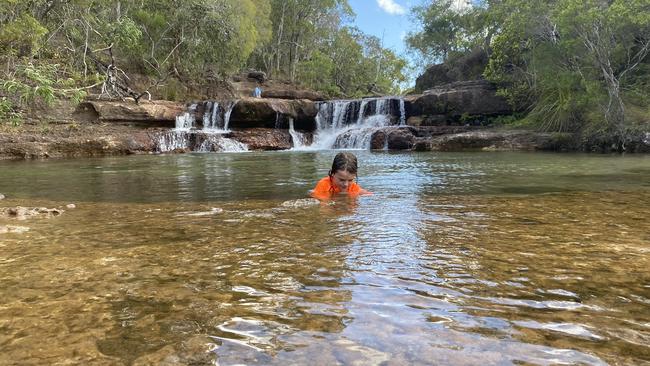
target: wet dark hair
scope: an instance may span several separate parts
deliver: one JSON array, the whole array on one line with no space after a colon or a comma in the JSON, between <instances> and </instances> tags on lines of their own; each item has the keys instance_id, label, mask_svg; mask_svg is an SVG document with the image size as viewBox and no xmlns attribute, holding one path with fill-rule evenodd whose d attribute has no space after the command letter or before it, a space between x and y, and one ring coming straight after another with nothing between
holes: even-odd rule
<instances>
[{"instance_id":1,"label":"wet dark hair","mask_svg":"<svg viewBox=\"0 0 650 366\"><path fill-rule=\"evenodd\" d=\"M328 174L331 176L338 171L345 171L351 174L357 175L357 159L355 155L351 153L345 152L341 152L336 155L333 161L332 167Z\"/></svg>"}]
</instances>

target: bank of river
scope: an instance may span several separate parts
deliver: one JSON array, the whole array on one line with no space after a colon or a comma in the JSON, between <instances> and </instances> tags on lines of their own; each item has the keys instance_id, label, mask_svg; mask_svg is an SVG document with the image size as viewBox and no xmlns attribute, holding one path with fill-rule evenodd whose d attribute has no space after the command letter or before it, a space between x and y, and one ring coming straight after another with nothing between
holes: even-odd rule
<instances>
[{"instance_id":1,"label":"bank of river","mask_svg":"<svg viewBox=\"0 0 650 366\"><path fill-rule=\"evenodd\" d=\"M0 364L159 364L164 362L238 364L498 364L638 364L650 361L648 329L650 322L650 226L646 214L650 203L650 162L649 157L527 153L374 153L357 150L360 162L359 183L376 194L355 200L343 199L324 205L301 201L319 177L325 176L335 151L163 155L47 161L0 161L0 192L6 195L1 207L74 207L53 218L0 219L0 224L25 226L29 231L0 233L0 330Z\"/></svg>"}]
</instances>

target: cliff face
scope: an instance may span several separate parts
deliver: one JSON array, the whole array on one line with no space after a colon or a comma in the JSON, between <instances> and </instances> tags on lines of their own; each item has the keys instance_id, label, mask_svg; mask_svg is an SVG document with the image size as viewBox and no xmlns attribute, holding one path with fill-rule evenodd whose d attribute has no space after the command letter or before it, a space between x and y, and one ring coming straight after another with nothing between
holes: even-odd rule
<instances>
[{"instance_id":1,"label":"cliff face","mask_svg":"<svg viewBox=\"0 0 650 366\"><path fill-rule=\"evenodd\" d=\"M459 57L448 62L431 66L421 75L416 79L415 92L422 93L426 90L436 88L446 84L462 81L481 80L483 72L488 62L488 53L481 49L477 49L467 54Z\"/></svg>"}]
</instances>

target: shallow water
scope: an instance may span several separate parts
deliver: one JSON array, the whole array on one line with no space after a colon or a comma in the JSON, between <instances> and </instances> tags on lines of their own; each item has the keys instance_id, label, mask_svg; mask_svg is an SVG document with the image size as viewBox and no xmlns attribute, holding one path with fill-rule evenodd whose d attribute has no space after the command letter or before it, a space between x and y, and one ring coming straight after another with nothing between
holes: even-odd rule
<instances>
[{"instance_id":1,"label":"shallow water","mask_svg":"<svg viewBox=\"0 0 650 366\"><path fill-rule=\"evenodd\" d=\"M423 153L395 154L358 151L360 184L376 194L353 200L342 198L326 205L301 200L319 177L325 176L335 151L147 156L38 162L0 162L0 191L8 197L0 206L64 207L64 214L54 218L0 219L0 224L28 227L28 232L0 234L0 364L262 364L367 365L462 364L641 364L650 362L650 171L650 157L519 153Z\"/></svg>"}]
</instances>

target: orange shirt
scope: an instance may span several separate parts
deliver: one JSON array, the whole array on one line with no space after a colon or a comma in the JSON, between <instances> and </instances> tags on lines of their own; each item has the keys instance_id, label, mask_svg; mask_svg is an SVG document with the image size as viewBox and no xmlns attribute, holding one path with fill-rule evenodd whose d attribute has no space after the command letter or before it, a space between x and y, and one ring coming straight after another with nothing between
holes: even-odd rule
<instances>
[{"instance_id":1,"label":"orange shirt","mask_svg":"<svg viewBox=\"0 0 650 366\"><path fill-rule=\"evenodd\" d=\"M331 177L328 176L323 178L319 181L314 189L311 193L312 196L316 198L322 199L331 197L333 195L341 192L340 188L333 183ZM356 195L366 192L358 184L353 182L349 186L347 192L350 195Z\"/></svg>"}]
</instances>

